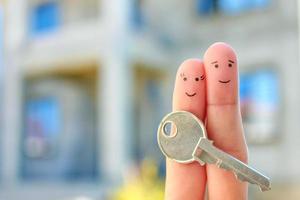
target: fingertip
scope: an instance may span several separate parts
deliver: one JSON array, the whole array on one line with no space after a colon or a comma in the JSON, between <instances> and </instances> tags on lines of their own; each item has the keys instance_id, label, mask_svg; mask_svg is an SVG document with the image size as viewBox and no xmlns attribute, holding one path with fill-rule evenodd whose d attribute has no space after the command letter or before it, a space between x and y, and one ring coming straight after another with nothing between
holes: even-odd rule
<instances>
[{"instance_id":1,"label":"fingertip","mask_svg":"<svg viewBox=\"0 0 300 200\"><path fill-rule=\"evenodd\" d=\"M223 42L218 42L211 45L207 50L204 55L204 61L205 69L207 77L207 102L210 106L210 104L238 104L238 68L237 57L235 52L233 48L229 45Z\"/></svg>"},{"instance_id":2,"label":"fingertip","mask_svg":"<svg viewBox=\"0 0 300 200\"><path fill-rule=\"evenodd\" d=\"M229 53L233 56L236 57L236 53L233 47L230 45L224 42L217 42L213 43L213 44L209 46L204 55L204 58L202 59L206 60L208 56L210 56L211 49L212 50L216 52L217 50L219 53L224 52L222 53L226 52Z\"/></svg>"},{"instance_id":3,"label":"fingertip","mask_svg":"<svg viewBox=\"0 0 300 200\"><path fill-rule=\"evenodd\" d=\"M205 74L203 61L199 59L186 59L180 66L177 72L173 96L173 110L183 110L188 111L194 113L198 117L203 120L205 113L205 102L206 98L205 91Z\"/></svg>"},{"instance_id":4,"label":"fingertip","mask_svg":"<svg viewBox=\"0 0 300 200\"><path fill-rule=\"evenodd\" d=\"M200 73L203 74L204 72L204 64L202 60L201 59L193 58L189 58L191 59L184 60L180 65L177 71L177 75L176 78L182 77L182 75L186 75L186 73L196 75Z\"/></svg>"}]
</instances>

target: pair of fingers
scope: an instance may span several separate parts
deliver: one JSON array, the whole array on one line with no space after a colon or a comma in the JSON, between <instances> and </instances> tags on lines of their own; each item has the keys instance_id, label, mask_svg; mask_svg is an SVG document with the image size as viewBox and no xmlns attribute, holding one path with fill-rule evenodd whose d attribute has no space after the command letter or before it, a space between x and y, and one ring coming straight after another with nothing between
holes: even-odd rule
<instances>
[{"instance_id":1,"label":"pair of fingers","mask_svg":"<svg viewBox=\"0 0 300 200\"><path fill-rule=\"evenodd\" d=\"M208 138L214 141L214 145L244 162L247 162L247 148L244 137L239 106L238 87L238 72L236 55L233 49L228 45L224 43L216 43L209 47L204 56L203 61L196 59L189 59L182 63L177 72L173 97L173 110L183 110L191 112L203 121L206 121L206 126ZM197 163L183 164L167 159L167 168L165 196L167 200L180 200L184 199L191 200L199 200L204 199L207 185L207 194L208 198L213 200L218 199L235 199L239 200L243 199L247 199L247 184L236 179L233 173L219 168L214 165L209 165L201 166Z\"/></svg>"}]
</instances>

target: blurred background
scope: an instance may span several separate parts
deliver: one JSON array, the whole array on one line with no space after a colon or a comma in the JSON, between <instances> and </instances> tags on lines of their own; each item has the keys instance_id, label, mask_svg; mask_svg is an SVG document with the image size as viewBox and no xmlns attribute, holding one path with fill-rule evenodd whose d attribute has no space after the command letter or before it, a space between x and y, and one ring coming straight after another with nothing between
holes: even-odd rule
<instances>
[{"instance_id":1,"label":"blurred background","mask_svg":"<svg viewBox=\"0 0 300 200\"><path fill-rule=\"evenodd\" d=\"M171 110L172 92L176 70L182 61L192 57L201 58L208 46L217 41L223 41L232 45L239 54L241 108L250 157L250 164L272 178L272 190L261 194L257 187L250 186L249 199L300 199L300 126L299 49L298 15L300 8L296 0L163 0L2 0L0 4L0 168L0 200L32 199L37 200L118 200L163 199L165 168L165 160L158 148L156 140L156 129L162 117Z\"/></svg>"}]
</instances>

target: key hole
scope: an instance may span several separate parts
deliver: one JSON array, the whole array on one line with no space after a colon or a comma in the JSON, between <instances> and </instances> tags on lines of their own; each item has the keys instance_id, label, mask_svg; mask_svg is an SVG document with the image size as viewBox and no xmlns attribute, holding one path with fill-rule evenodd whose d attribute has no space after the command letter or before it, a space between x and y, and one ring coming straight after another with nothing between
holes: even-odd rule
<instances>
[{"instance_id":1,"label":"key hole","mask_svg":"<svg viewBox=\"0 0 300 200\"><path fill-rule=\"evenodd\" d=\"M169 121L165 122L165 123L163 127L163 132L166 137L175 137L177 133L177 128L174 122L170 121Z\"/></svg>"}]
</instances>

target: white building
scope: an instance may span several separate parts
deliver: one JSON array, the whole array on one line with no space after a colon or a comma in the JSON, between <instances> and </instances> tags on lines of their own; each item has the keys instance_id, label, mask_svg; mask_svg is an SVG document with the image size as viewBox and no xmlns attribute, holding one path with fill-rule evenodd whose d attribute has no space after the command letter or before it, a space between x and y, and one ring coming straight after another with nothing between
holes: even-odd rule
<instances>
[{"instance_id":1,"label":"white building","mask_svg":"<svg viewBox=\"0 0 300 200\"><path fill-rule=\"evenodd\" d=\"M46 34L32 33L30 20L34 9L44 3L57 3L58 1L9 0L5 2L5 61L3 79L3 122L0 138L1 146L0 168L1 172L0 199L20 199L25 196L31 199L57 199L68 196L85 195L97 198L105 194L108 188L121 180L123 174L133 162L148 156L161 162L163 158L159 151L155 142L156 127L162 116L171 110L172 88L176 69L184 59L192 57L201 58L206 48L215 41L225 41L232 45L238 53L241 73L249 73L270 68L278 76L280 98L275 116L278 120L278 131L267 140L262 141L260 145L249 143L250 163L267 174L272 178L273 190L262 195L251 187L251 199L282 199L281 195L291 194L290 198L294 199L300 196L298 190L300 177L299 164L300 153L298 135L300 114L300 91L297 83L300 72L298 57L298 25L297 15L298 9L296 1L271 0L260 8L246 10L232 15L221 9L217 12L200 15L196 8L197 1L190 0L185 2L177 0L160 1L156 0L149 1L145 0L137 4L133 1L121 0L111 1L107 0L71 1L64 0L59 3L60 9L64 9L62 19L51 32ZM75 79L80 83L89 80L87 84L78 90L71 85L67 91L72 91L75 96L86 90L91 97L87 100L79 100L72 110L75 114L82 111L76 109L85 101L93 102L90 109L94 108L95 114L91 119L96 121L95 130L91 130L93 140L97 140L95 147L96 155L98 180L73 183L67 181L23 180L27 173L22 170L24 166L24 138L26 138L26 102L31 91L26 89L28 84L42 85L44 80L65 79ZM131 20L134 5L141 5L142 25L134 26ZM65 91L59 87L67 87L67 82L58 82L50 87L54 96ZM74 103L68 93L64 98L65 102L62 106ZM54 5L50 12L58 12ZM58 127L70 127L74 126L64 124ZM74 127L82 127L76 123Z\"/></svg>"}]
</instances>

